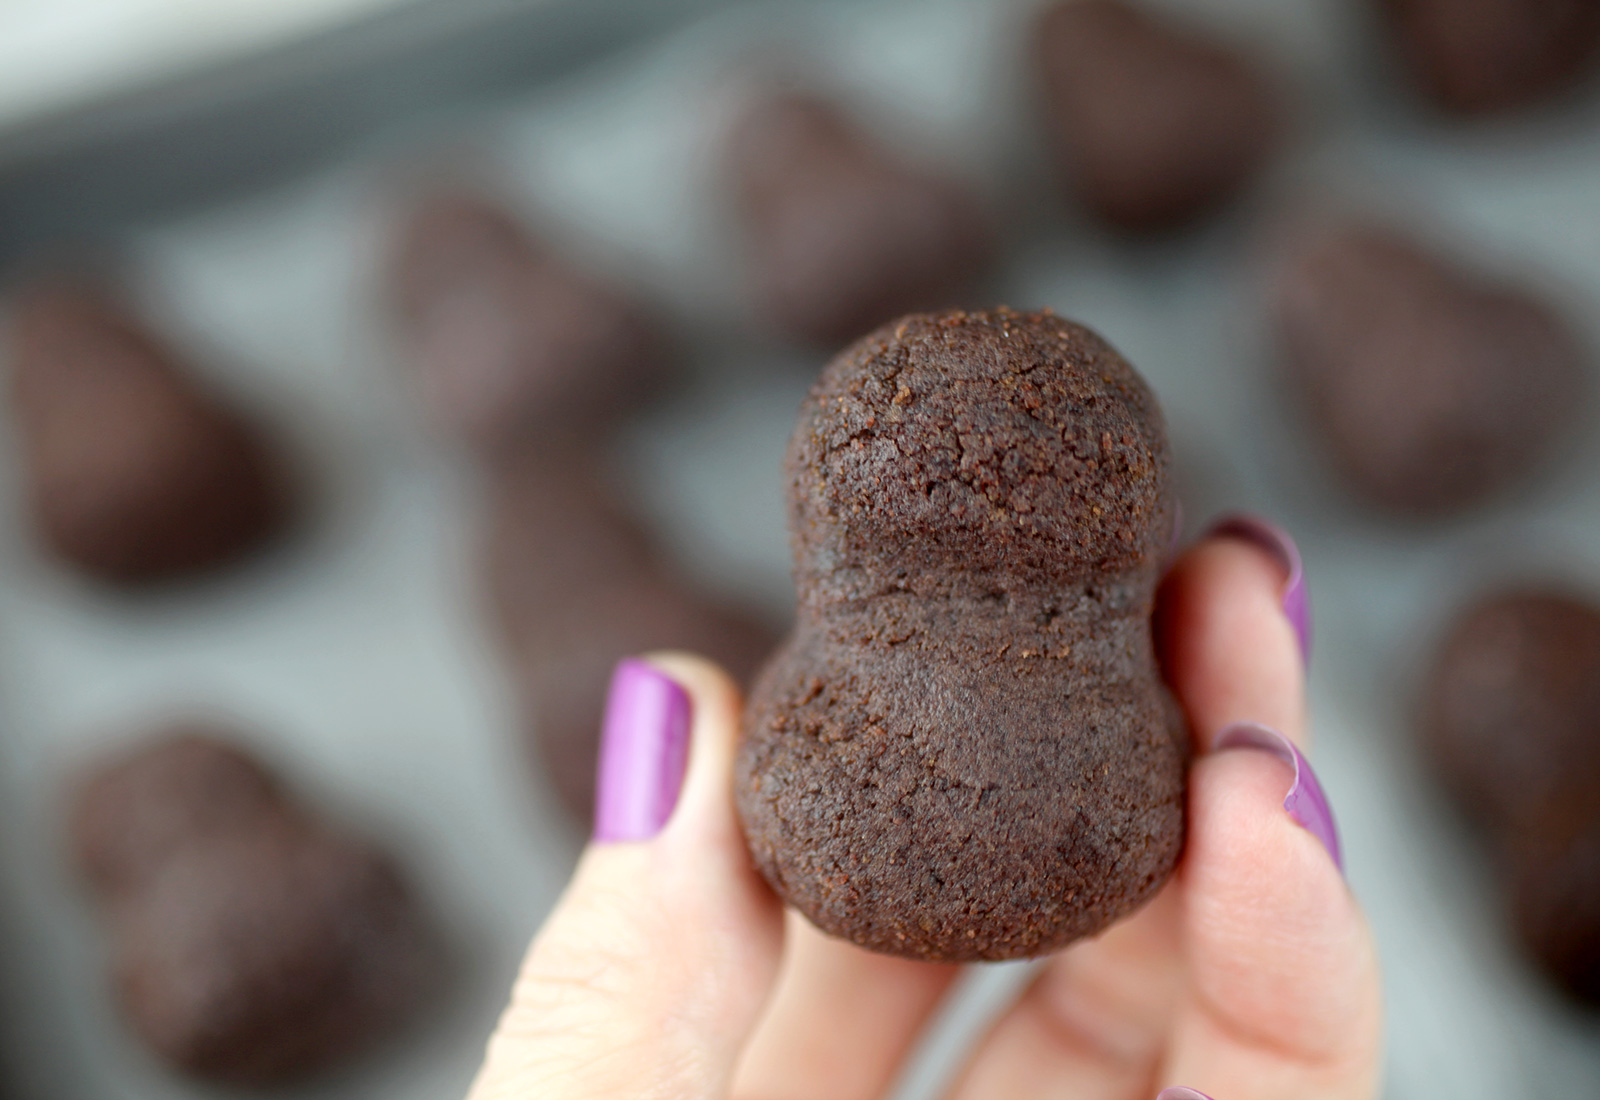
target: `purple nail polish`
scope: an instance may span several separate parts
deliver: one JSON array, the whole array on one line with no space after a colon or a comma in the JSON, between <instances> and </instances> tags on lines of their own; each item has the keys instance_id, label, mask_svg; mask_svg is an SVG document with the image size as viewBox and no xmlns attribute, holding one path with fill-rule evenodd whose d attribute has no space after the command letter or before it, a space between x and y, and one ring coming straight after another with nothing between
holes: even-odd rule
<instances>
[{"instance_id":1,"label":"purple nail polish","mask_svg":"<svg viewBox=\"0 0 1600 1100\"><path fill-rule=\"evenodd\" d=\"M675 681L644 661L629 658L618 663L611 680L602 733L597 785L594 839L601 843L649 840L665 826L677 802L686 769L690 731L691 705L687 693Z\"/></svg>"},{"instance_id":2,"label":"purple nail polish","mask_svg":"<svg viewBox=\"0 0 1600 1100\"><path fill-rule=\"evenodd\" d=\"M1210 531L1211 535L1231 535L1252 541L1277 557L1289 573L1281 598L1281 606L1297 636L1303 660L1309 667L1312 638L1312 614L1308 591L1305 585L1302 560L1296 544L1286 531L1258 517L1242 513L1224 517L1213 525Z\"/></svg>"},{"instance_id":3,"label":"purple nail polish","mask_svg":"<svg viewBox=\"0 0 1600 1100\"><path fill-rule=\"evenodd\" d=\"M1240 748L1266 750L1292 766L1296 776L1283 804L1290 817L1321 842L1342 874L1344 870L1341 847L1331 806L1308 760L1295 745L1280 733L1255 723L1236 723L1223 730L1214 743L1213 751Z\"/></svg>"},{"instance_id":4,"label":"purple nail polish","mask_svg":"<svg viewBox=\"0 0 1600 1100\"><path fill-rule=\"evenodd\" d=\"M1213 1100L1208 1095L1194 1089L1182 1086L1175 1086L1164 1089L1155 1100Z\"/></svg>"}]
</instances>

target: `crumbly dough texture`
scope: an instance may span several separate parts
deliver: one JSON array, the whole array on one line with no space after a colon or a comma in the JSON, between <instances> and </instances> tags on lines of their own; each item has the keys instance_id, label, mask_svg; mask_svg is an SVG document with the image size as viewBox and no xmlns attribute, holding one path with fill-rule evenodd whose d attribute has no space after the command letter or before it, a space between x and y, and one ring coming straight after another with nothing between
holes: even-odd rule
<instances>
[{"instance_id":1,"label":"crumbly dough texture","mask_svg":"<svg viewBox=\"0 0 1600 1100\"><path fill-rule=\"evenodd\" d=\"M737 800L755 861L776 890L824 930L881 952L933 960L990 960L1040 955L1102 928L1143 903L1169 875L1182 848L1186 738L1156 671L1149 624L1154 591L1175 519L1167 441L1156 401L1129 364L1089 330L1049 314L1003 310L914 315L876 331L832 361L804 404L787 456L788 498L799 601L797 627L757 681L749 704L737 775Z\"/></svg>"}]
</instances>

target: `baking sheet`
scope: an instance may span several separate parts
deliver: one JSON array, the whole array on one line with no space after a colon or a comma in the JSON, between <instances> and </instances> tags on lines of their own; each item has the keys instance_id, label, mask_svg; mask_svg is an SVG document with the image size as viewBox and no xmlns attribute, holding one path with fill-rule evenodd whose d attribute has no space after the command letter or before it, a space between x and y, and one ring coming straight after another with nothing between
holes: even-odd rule
<instances>
[{"instance_id":1,"label":"baking sheet","mask_svg":"<svg viewBox=\"0 0 1600 1100\"><path fill-rule=\"evenodd\" d=\"M188 0L0 0L0 126L61 105L111 93L191 67L227 60L417 0L208 0L199 4Z\"/></svg>"},{"instance_id":2,"label":"baking sheet","mask_svg":"<svg viewBox=\"0 0 1600 1100\"><path fill-rule=\"evenodd\" d=\"M246 571L196 589L127 602L87 589L39 559L19 521L12 462L0 474L0 900L5 1056L13 1097L190 1097L201 1091L152 1065L119 1027L104 998L104 947L92 913L60 862L59 786L76 762L174 708L229 714L302 789L401 852L456 946L457 983L409 1039L296 1096L434 1098L462 1093L527 940L557 893L579 841L523 767L510 692L477 609L473 556L482 500L469 463L423 434L382 319L377 272L384 222L405 186L446 158L495 180L545 231L676 315L695 370L687 390L634 426L619 456L636 503L707 582L781 609L789 598L778 463L796 405L820 359L766 344L743 328L739 269L707 170L730 88L775 57L832 85L898 140L971 176L1011 225L1011 252L992 297L1019 306L1047 305L1099 328L1152 380L1172 423L1191 528L1223 508L1253 508L1288 525L1303 548L1319 628L1312 688L1318 767L1340 819L1352 883L1371 915L1387 970L1389 1096L1402 1099L1600 1094L1600 1024L1565 1007L1511 956L1485 865L1452 821L1411 753L1408 720L1417 668L1439 619L1480 580L1535 569L1570 575L1600 593L1600 440L1590 438L1541 486L1505 506L1448 528L1394 528L1348 505L1305 449L1270 388L1254 283L1258 225L1306 190L1378 203L1551 280L1600 347L1600 125L1595 97L1517 125L1467 129L1435 126L1393 94L1356 4L1225 0L1174 5L1263 46L1301 88L1302 135L1254 202L1182 242L1131 247L1105 238L1056 203L1031 144L1018 65L1025 6L976 0L866 0L860 4L743 4L533 92L388 128L322 171L223 208L133 227L124 234L132 286L219 382L289 431L318 496L316 514L298 542ZM901 1095L927 1096L963 1036L1026 972L1013 967L982 971Z\"/></svg>"}]
</instances>

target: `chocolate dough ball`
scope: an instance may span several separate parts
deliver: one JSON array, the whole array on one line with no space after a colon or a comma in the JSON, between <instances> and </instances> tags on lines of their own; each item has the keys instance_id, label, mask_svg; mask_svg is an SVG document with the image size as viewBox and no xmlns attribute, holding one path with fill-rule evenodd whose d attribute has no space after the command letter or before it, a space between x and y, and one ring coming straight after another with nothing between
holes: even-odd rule
<instances>
[{"instance_id":1,"label":"chocolate dough ball","mask_svg":"<svg viewBox=\"0 0 1600 1100\"><path fill-rule=\"evenodd\" d=\"M242 1085L285 1084L347 1059L404 1020L430 983L433 945L394 869L382 855L281 815L266 820L260 828L221 834L210 842L183 847L135 899L124 905L114 927L116 985L123 1010L143 1040L163 1059L200 1078Z\"/></svg>"},{"instance_id":2,"label":"chocolate dough ball","mask_svg":"<svg viewBox=\"0 0 1600 1100\"><path fill-rule=\"evenodd\" d=\"M174 851L198 838L250 828L262 818L287 812L278 783L252 757L200 726L182 726L165 735L157 746L144 746L124 758L101 765L79 791L71 824L71 840L76 862L87 879L103 896L114 897L143 888Z\"/></svg>"},{"instance_id":3,"label":"chocolate dough ball","mask_svg":"<svg viewBox=\"0 0 1600 1100\"><path fill-rule=\"evenodd\" d=\"M12 321L11 394L20 437L25 491L39 536L60 559L101 580L130 586L174 579L221 568L255 551L281 533L289 518L288 491L280 458L258 430L206 390L140 325L97 291L40 286L17 301Z\"/></svg>"},{"instance_id":4,"label":"chocolate dough ball","mask_svg":"<svg viewBox=\"0 0 1600 1100\"><path fill-rule=\"evenodd\" d=\"M490 466L489 530L484 549L487 581L488 610L503 643L516 652L540 645L541 619L574 591L602 591L610 581L654 573L660 556L644 529L631 518L592 466L594 458L581 451L526 450L513 460Z\"/></svg>"},{"instance_id":5,"label":"chocolate dough ball","mask_svg":"<svg viewBox=\"0 0 1600 1100\"><path fill-rule=\"evenodd\" d=\"M70 828L80 869L102 900L113 943L113 969L119 1004L131 1027L160 1058L189 1075L225 1085L288 1085L349 1059L401 1026L434 990L440 963L439 943L388 858L331 828L289 799L263 765L221 740L186 729L105 764L87 778L74 799Z\"/></svg>"},{"instance_id":6,"label":"chocolate dough ball","mask_svg":"<svg viewBox=\"0 0 1600 1100\"><path fill-rule=\"evenodd\" d=\"M1040 955L1098 931L1146 901L1174 869L1184 840L1185 747L1155 663L1150 623L1155 587L1174 522L1167 438L1156 400L1134 370L1093 332L1052 314L1001 311L915 315L880 329L844 351L826 368L804 404L787 454L788 502L799 602L797 627L758 678L749 702L736 774L736 798L754 860L775 890L825 931L877 951L929 960L992 960Z\"/></svg>"},{"instance_id":7,"label":"chocolate dough ball","mask_svg":"<svg viewBox=\"0 0 1600 1100\"><path fill-rule=\"evenodd\" d=\"M1435 658L1426 691L1423 729L1426 748L1454 794L1473 817L1494 830L1538 830L1542 818L1591 804L1600 822L1600 608L1569 594L1535 589L1515 589L1491 594L1462 611L1447 630Z\"/></svg>"},{"instance_id":8,"label":"chocolate dough ball","mask_svg":"<svg viewBox=\"0 0 1600 1100\"><path fill-rule=\"evenodd\" d=\"M971 291L991 258L990 232L975 197L954 181L903 162L876 144L836 107L813 98L791 95L768 99L752 106L733 127L724 152L725 167L739 211L757 296L769 322L791 340L836 346L907 310L958 305Z\"/></svg>"},{"instance_id":9,"label":"chocolate dough ball","mask_svg":"<svg viewBox=\"0 0 1600 1100\"><path fill-rule=\"evenodd\" d=\"M610 675L619 660L661 648L683 649L706 655L744 682L775 645L778 633L760 617L705 592L671 565L578 457L539 456L498 470L486 556L489 600L510 654L537 756L563 804L577 820L587 823L591 815L601 722Z\"/></svg>"},{"instance_id":10,"label":"chocolate dough ball","mask_svg":"<svg viewBox=\"0 0 1600 1100\"><path fill-rule=\"evenodd\" d=\"M1249 58L1183 27L1170 24L1118 0L1070 0L1047 9L1036 26L1035 53L1049 138L1062 172L1078 198L1103 220L1123 231L1144 232L1176 229L1209 213L1238 195L1263 167L1279 140L1281 107L1275 87Z\"/></svg>"},{"instance_id":11,"label":"chocolate dough ball","mask_svg":"<svg viewBox=\"0 0 1600 1100\"><path fill-rule=\"evenodd\" d=\"M1420 90L1439 108L1460 115L1484 115L1529 106L1567 90L1592 69L1600 52L1600 3L1595 0L1379 0L1403 58Z\"/></svg>"},{"instance_id":12,"label":"chocolate dough ball","mask_svg":"<svg viewBox=\"0 0 1600 1100\"><path fill-rule=\"evenodd\" d=\"M1461 512L1526 481L1577 426L1589 396L1585 350L1563 320L1536 298L1454 266L1411 240L1376 226L1348 224L1310 236L1288 254L1272 290L1283 369L1318 438L1350 485L1369 501L1399 514L1428 517Z\"/></svg>"},{"instance_id":13,"label":"chocolate dough ball","mask_svg":"<svg viewBox=\"0 0 1600 1100\"><path fill-rule=\"evenodd\" d=\"M636 304L543 249L511 215L485 202L462 195L437 195L417 207L402 229L391 276L404 333L415 356L425 405L446 433L491 448L517 444L529 436L592 432L635 408L658 389L669 362L660 331Z\"/></svg>"},{"instance_id":14,"label":"chocolate dough ball","mask_svg":"<svg viewBox=\"0 0 1600 1100\"><path fill-rule=\"evenodd\" d=\"M1493 593L1468 607L1452 622L1436 655L1425 698L1423 732L1425 748L1457 801L1486 831L1499 854L1510 903L1512 929L1526 951L1558 986L1580 1000L1600 1005L1600 607L1570 594L1526 587Z\"/></svg>"},{"instance_id":15,"label":"chocolate dough ball","mask_svg":"<svg viewBox=\"0 0 1600 1100\"><path fill-rule=\"evenodd\" d=\"M1514 838L1505 861L1509 870L1513 930L1527 953L1562 990L1579 1001L1600 1007L1600 810L1590 808L1578 822L1569 822L1566 828L1545 827Z\"/></svg>"},{"instance_id":16,"label":"chocolate dough ball","mask_svg":"<svg viewBox=\"0 0 1600 1100\"><path fill-rule=\"evenodd\" d=\"M608 684L614 668L622 658L665 648L699 653L725 667L739 682L745 682L778 642L777 632L755 616L687 586L646 578L633 580L619 579L547 610L544 623L549 635L521 656L521 688L528 718L543 766L564 807L577 820L586 824L592 815L600 730Z\"/></svg>"}]
</instances>

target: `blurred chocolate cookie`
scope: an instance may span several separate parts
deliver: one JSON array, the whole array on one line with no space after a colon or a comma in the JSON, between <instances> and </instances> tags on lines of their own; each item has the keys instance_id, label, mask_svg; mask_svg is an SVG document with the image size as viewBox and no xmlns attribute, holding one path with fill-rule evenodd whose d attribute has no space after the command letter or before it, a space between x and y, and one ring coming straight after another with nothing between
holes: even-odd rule
<instances>
[{"instance_id":1,"label":"blurred chocolate cookie","mask_svg":"<svg viewBox=\"0 0 1600 1100\"><path fill-rule=\"evenodd\" d=\"M215 834L248 829L260 818L288 812L279 783L247 754L198 727L169 730L159 750L141 750L93 771L78 788L70 824L72 849L79 870L103 897L118 897L141 889L177 849Z\"/></svg>"},{"instance_id":2,"label":"blurred chocolate cookie","mask_svg":"<svg viewBox=\"0 0 1600 1100\"><path fill-rule=\"evenodd\" d=\"M565 807L585 825L591 813L601 719L611 672L619 660L657 649L683 649L706 655L743 682L776 644L777 631L761 617L715 597L681 574L616 502L585 460L575 455L536 454L495 468L486 556L487 594L492 615L499 625L525 709L535 753Z\"/></svg>"},{"instance_id":3,"label":"blurred chocolate cookie","mask_svg":"<svg viewBox=\"0 0 1600 1100\"><path fill-rule=\"evenodd\" d=\"M38 535L59 559L100 580L130 586L177 579L218 569L259 550L283 531L291 515L285 466L264 434L200 383L153 336L108 297L94 290L61 285L36 287L16 300L11 320L10 393L19 434L25 494Z\"/></svg>"},{"instance_id":4,"label":"blurred chocolate cookie","mask_svg":"<svg viewBox=\"0 0 1600 1100\"><path fill-rule=\"evenodd\" d=\"M1567 807L1590 806L1600 822L1600 608L1566 593L1535 589L1515 589L1486 595L1459 613L1447 629L1434 657L1425 695L1423 731L1428 752L1455 795L1473 817L1494 830L1534 830L1547 815L1565 816Z\"/></svg>"},{"instance_id":5,"label":"blurred chocolate cookie","mask_svg":"<svg viewBox=\"0 0 1600 1100\"><path fill-rule=\"evenodd\" d=\"M1368 500L1396 513L1422 518L1460 512L1525 482L1578 425L1588 402L1587 351L1563 319L1537 297L1462 269L1402 235L1374 225L1345 224L1305 236L1287 251L1271 289L1283 370L1315 434L1349 484Z\"/></svg>"},{"instance_id":6,"label":"blurred chocolate cookie","mask_svg":"<svg viewBox=\"0 0 1600 1100\"><path fill-rule=\"evenodd\" d=\"M737 205L758 302L769 323L789 339L832 346L857 337L895 315L911 310L963 304L991 258L990 232L976 198L954 180L905 162L861 131L838 107L814 98L788 94L756 102L736 121L724 148L724 169Z\"/></svg>"},{"instance_id":7,"label":"blurred chocolate cookie","mask_svg":"<svg viewBox=\"0 0 1600 1100\"><path fill-rule=\"evenodd\" d=\"M662 333L639 306L542 247L509 213L486 202L460 194L440 194L418 205L401 227L391 271L392 288L405 338L415 358L424 404L446 433L491 448L518 444L527 436L591 432L637 407L658 389L669 365Z\"/></svg>"},{"instance_id":8,"label":"blurred chocolate cookie","mask_svg":"<svg viewBox=\"0 0 1600 1100\"><path fill-rule=\"evenodd\" d=\"M1484 830L1500 865L1509 905L1512 930L1527 953L1559 987L1578 999L1600 1005L1600 607L1574 595L1549 589L1517 588L1487 594L1459 613L1447 629L1435 655L1424 698L1422 731L1425 750L1458 803Z\"/></svg>"},{"instance_id":9,"label":"blurred chocolate cookie","mask_svg":"<svg viewBox=\"0 0 1600 1100\"><path fill-rule=\"evenodd\" d=\"M1415 84L1438 108L1461 115L1484 115L1528 106L1560 94L1593 70L1600 55L1600 0L1377 0Z\"/></svg>"},{"instance_id":10,"label":"blurred chocolate cookie","mask_svg":"<svg viewBox=\"0 0 1600 1100\"><path fill-rule=\"evenodd\" d=\"M1528 956L1570 997L1600 1008L1600 809L1591 808L1560 823L1549 822L1542 828L1514 836L1501 854L1509 887L1512 927ZM1590 789L1590 801L1600 799L1600 790Z\"/></svg>"},{"instance_id":11,"label":"blurred chocolate cookie","mask_svg":"<svg viewBox=\"0 0 1600 1100\"><path fill-rule=\"evenodd\" d=\"M1273 82L1248 56L1120 0L1070 0L1049 7L1038 20L1033 47L1049 142L1071 191L1096 215L1119 230L1142 232L1175 229L1209 213L1233 198L1261 171L1281 136L1283 108Z\"/></svg>"},{"instance_id":12,"label":"blurred chocolate cookie","mask_svg":"<svg viewBox=\"0 0 1600 1100\"><path fill-rule=\"evenodd\" d=\"M233 1086L263 1086L295 1083L359 1054L406 1022L438 983L440 946L393 865L383 854L327 825L287 795L259 762L209 733L186 726L95 767L75 793L69 826L77 864L100 898L110 929L116 994L125 1019L156 1055L188 1075Z\"/></svg>"}]
</instances>

